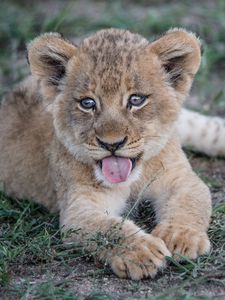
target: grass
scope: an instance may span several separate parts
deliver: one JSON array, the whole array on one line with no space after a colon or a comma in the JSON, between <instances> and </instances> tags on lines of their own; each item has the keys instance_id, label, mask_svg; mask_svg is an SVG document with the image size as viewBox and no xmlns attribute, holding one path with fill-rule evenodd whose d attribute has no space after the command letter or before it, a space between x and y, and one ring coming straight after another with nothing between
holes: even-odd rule
<instances>
[{"instance_id":1,"label":"grass","mask_svg":"<svg viewBox=\"0 0 225 300\"><path fill-rule=\"evenodd\" d=\"M14 200L9 199L2 194L0 204L0 216L1 220L0 229L0 292L7 295L6 299L12 299L16 295L22 298L18 299L83 299L78 295L76 295L71 287L73 280L62 279L55 279L54 270L63 265L69 274L74 274L75 270L69 266L74 266L78 260L88 258L81 249L74 249L63 246L59 233L58 220L58 216L50 214L42 207L33 203L26 201L19 202ZM168 291L172 299L183 299L180 295L186 295L184 299L206 299L208 298L195 298L185 293L185 289L194 290L205 284L215 283L222 286L225 285L224 277L225 253L225 202L214 208L213 217L209 231L210 238L212 243L212 249L209 255L198 258L196 262L186 258L183 263L179 263L172 258L168 259L169 266L163 275L153 283L161 287L162 280L168 285L173 281L173 287ZM38 269L41 265L44 270L44 273L48 275L43 279L29 280L29 269ZM94 271L94 273L87 274L87 277L100 278L109 274L108 269L101 266ZM91 299L110 299L111 296L104 293L92 293ZM150 297L147 299L170 299L165 297L165 293L158 296ZM145 210L146 217L150 213ZM142 291L141 286L135 287Z\"/></svg>"},{"instance_id":2,"label":"grass","mask_svg":"<svg viewBox=\"0 0 225 300\"><path fill-rule=\"evenodd\" d=\"M224 0L213 1L214 5L209 6L204 2L196 7L193 6L191 1L176 2L153 7L145 6L140 15L133 10L129 9L122 1L109 1L99 17L93 17L89 15L76 15L76 2L70 1L65 1L65 5L57 12L49 16L46 12L43 6L32 7L32 14L29 2L23 1L7 1L3 0L1 5L0 18L0 57L1 71L0 75L5 85L0 90L0 95L3 95L9 86L22 78L28 73L28 69L25 67L24 54L26 43L39 34L48 31L58 31L68 37L79 38L99 29L111 27L127 28L135 32L139 32L151 40L158 35L172 27L184 27L195 32L200 35L205 50L203 56L201 68L196 79L195 87L202 101L209 97L212 103L224 105L225 101L225 91L221 84L219 88L215 84L215 89L208 85L207 82L214 72L219 70L225 59L225 38L224 34L225 26L225 4ZM211 107L205 106L209 110Z\"/></svg>"},{"instance_id":3,"label":"grass","mask_svg":"<svg viewBox=\"0 0 225 300\"><path fill-rule=\"evenodd\" d=\"M2 0L0 14L0 98L9 89L29 73L26 63L25 54L25 44L39 34L46 31L58 31L67 37L79 39L98 29L112 27L127 28L135 32L139 32L151 40L171 27L184 27L195 32L201 36L204 49L202 64L194 85L194 92L198 94L201 104L200 111L220 111L225 105L225 92L223 80L225 65L225 4L224 0L211 1L211 5L206 1L199 1L199 5L193 1L173 1L168 4L164 1L160 1L154 5L148 5L149 1L142 0L139 4L133 1L106 1L105 5L101 6L99 1L90 1L90 5L99 9L100 13L91 14L85 13L80 14L76 9L77 1L71 1L54 1L60 5L53 13L49 13L48 1L31 5L29 1L18 0L10 1ZM58 216L50 214L42 207L28 201L18 201L10 199L1 193L0 198L0 298L7 299L84 299L84 296L77 292L79 281L85 286L85 277L93 284L89 294L85 299L113 299L114 294L104 292L101 288L103 278L112 278L111 274L108 269L103 266L96 266L81 277L77 278L77 269L80 263L90 259L82 249L74 249L63 246L58 225ZM197 296L200 289L206 286L219 287L225 287L224 274L225 258L225 201L215 208L209 232L213 247L209 255L201 257L196 262L186 259L183 264L178 263L172 258L168 260L169 266L164 273L151 282L151 290L148 283L144 282L117 281L113 285L123 286L124 291L133 293L135 298L138 292L138 299L161 300L181 300L214 299L210 296L205 297ZM132 213L133 217L140 220L143 226L149 222L149 215L154 220L151 206L146 200L145 205L141 204ZM198 169L199 173L211 189L221 189L224 183L212 178L204 170Z\"/></svg>"}]
</instances>

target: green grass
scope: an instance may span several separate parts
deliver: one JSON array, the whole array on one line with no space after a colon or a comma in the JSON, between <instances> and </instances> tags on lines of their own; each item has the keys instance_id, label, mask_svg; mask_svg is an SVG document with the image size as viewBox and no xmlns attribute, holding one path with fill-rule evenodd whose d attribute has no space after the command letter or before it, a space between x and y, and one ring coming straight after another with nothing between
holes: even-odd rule
<instances>
[{"instance_id":1,"label":"green grass","mask_svg":"<svg viewBox=\"0 0 225 300\"><path fill-rule=\"evenodd\" d=\"M50 214L43 208L36 204L25 201L18 202L1 195L0 208L0 291L6 294L9 299L13 298L13 295L20 295L21 299L27 299L25 295L30 295L31 299L79 299L80 295L75 295L71 289L72 280L54 279L54 270L51 270L51 266L57 267L62 265L66 267L68 274L75 272L75 270L69 266L74 265L78 259L87 257L84 250L80 248L63 247L59 232L58 221L58 216ZM161 276L154 284L161 286L162 280L167 286L170 282L174 282L173 287L169 289L169 295L171 295L171 299L183 299L180 296L181 289L189 289L194 290L198 287L207 283L215 283L222 286L225 284L223 275L225 262L225 202L214 208L214 212L209 232L212 248L209 255L199 257L196 262L186 258L183 263L179 263L173 258L168 259L169 266ZM23 268L37 267L41 265L45 269L48 275L48 279L31 283L27 278L29 278L29 273L24 275L24 279L19 283L15 283L13 279L16 275L19 276L22 271L15 272ZM110 273L102 266L96 269L96 274L87 274L88 277L100 277ZM110 295L102 294L97 293L94 299L109 299ZM163 294L159 296L150 297L149 299L169 299ZM185 299L202 299L200 298L194 298L188 293ZM177 295L176 298L172 298L172 295ZM148 211L144 212L148 215Z\"/></svg>"},{"instance_id":2,"label":"green grass","mask_svg":"<svg viewBox=\"0 0 225 300\"><path fill-rule=\"evenodd\" d=\"M7 1L3 0L1 4L0 19L0 57L1 73L0 79L4 77L5 86L0 88L0 95L4 93L12 84L18 81L29 72L22 62L18 67L16 61L21 60L24 56L25 47L26 43L39 34L48 31L58 31L68 37L79 38L99 29L111 27L126 28L144 35L151 40L169 28L174 27L184 27L199 34L203 42L204 52L201 68L197 76L194 89L198 91L199 96L204 104L206 98L210 98L211 102L211 106L205 108L209 110L214 103L224 105L225 101L225 91L222 85L213 87L206 83L210 80L214 80L211 74L219 71L222 65L221 76L224 69L225 51L225 37L224 33L225 29L225 4L224 0L213 1L217 4L209 6L205 3L192 5L192 1L183 1L149 7L149 5L145 5L141 16L135 15L135 10L131 11L128 6L121 1L109 1L102 13L100 18L93 18L87 15L85 16L76 15L76 2L72 1L65 1L65 6L57 13L51 15L47 14L43 6L31 7L27 1Z\"/></svg>"}]
</instances>

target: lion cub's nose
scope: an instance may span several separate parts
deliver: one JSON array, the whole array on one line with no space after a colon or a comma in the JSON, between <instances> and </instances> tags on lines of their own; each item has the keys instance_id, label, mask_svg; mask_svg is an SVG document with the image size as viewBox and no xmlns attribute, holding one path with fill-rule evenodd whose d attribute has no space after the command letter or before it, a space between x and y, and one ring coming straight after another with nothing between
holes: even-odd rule
<instances>
[{"instance_id":1,"label":"lion cub's nose","mask_svg":"<svg viewBox=\"0 0 225 300\"><path fill-rule=\"evenodd\" d=\"M113 153L117 150L123 147L125 143L126 143L128 138L127 139L127 135L124 139L117 142L111 144L103 141L96 137L97 142L101 148L103 148Z\"/></svg>"}]
</instances>

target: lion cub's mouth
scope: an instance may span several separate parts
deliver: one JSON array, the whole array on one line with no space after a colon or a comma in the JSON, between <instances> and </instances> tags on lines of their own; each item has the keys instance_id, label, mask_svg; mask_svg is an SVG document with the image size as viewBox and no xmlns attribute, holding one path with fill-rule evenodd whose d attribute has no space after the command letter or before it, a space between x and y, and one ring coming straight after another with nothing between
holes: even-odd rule
<instances>
[{"instance_id":1,"label":"lion cub's mouth","mask_svg":"<svg viewBox=\"0 0 225 300\"><path fill-rule=\"evenodd\" d=\"M116 183L125 182L128 178L131 172L135 166L136 164L137 158L130 158L115 156L108 156L110 157L105 157L105 158L98 162L101 168L103 176L111 183Z\"/></svg>"}]
</instances>

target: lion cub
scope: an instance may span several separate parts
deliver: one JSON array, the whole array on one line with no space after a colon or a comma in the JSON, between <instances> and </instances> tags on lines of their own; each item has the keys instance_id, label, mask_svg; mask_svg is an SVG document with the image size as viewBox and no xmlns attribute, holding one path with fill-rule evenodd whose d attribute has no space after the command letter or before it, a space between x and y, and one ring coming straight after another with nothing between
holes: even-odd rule
<instances>
[{"instance_id":1,"label":"lion cub","mask_svg":"<svg viewBox=\"0 0 225 300\"><path fill-rule=\"evenodd\" d=\"M181 111L181 106L191 86L192 81L200 63L200 47L198 39L192 34L182 29L171 30L151 44L141 36L125 30L111 29L100 31L85 39L79 47L64 39L58 33L47 33L33 40L28 47L28 57L32 75L7 96L0 109L0 179L7 194L13 197L30 199L44 205L52 211L57 209L60 213L60 223L63 231L73 229L69 239L79 243L91 251L95 251L97 259L109 264L114 272L120 277L127 277L137 280L155 275L158 269L164 266L166 256L176 253L195 259L209 250L210 244L206 233L211 215L211 202L209 190L192 170L178 142L175 125ZM130 196L137 197L142 190L145 198L151 199L156 213L157 225L150 235L130 221L121 217Z\"/></svg>"}]
</instances>

